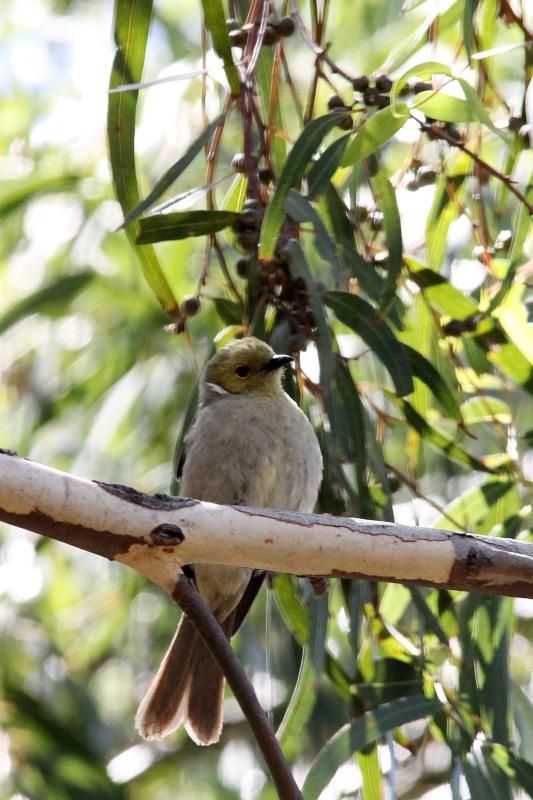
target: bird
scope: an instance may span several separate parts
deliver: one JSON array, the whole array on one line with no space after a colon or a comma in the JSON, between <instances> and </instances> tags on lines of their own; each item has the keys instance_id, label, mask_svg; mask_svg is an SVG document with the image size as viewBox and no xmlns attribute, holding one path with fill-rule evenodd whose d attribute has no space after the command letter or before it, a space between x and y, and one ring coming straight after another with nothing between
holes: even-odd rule
<instances>
[{"instance_id":1,"label":"bird","mask_svg":"<svg viewBox=\"0 0 533 800\"><path fill-rule=\"evenodd\" d=\"M285 367L293 360L291 356L276 354L268 344L250 335L233 341L217 351L207 363L200 378L199 403L194 421L185 439L179 495L226 505L241 505L307 512L313 511L322 478L323 464L320 447L313 426L303 412L282 388L282 375ZM203 746L219 741L223 723L224 675L190 620L183 614L174 637L136 714L136 728L143 738L158 739L170 734L182 724L193 741ZM196 586L229 638L236 632L254 599L264 577L250 568L198 563L191 566Z\"/></svg>"}]
</instances>

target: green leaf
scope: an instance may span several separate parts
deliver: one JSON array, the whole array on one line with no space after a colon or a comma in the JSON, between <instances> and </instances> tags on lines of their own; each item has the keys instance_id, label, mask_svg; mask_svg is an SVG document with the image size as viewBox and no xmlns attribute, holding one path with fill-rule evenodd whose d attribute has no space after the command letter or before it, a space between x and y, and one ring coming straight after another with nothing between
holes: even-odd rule
<instances>
[{"instance_id":1,"label":"green leaf","mask_svg":"<svg viewBox=\"0 0 533 800\"><path fill-rule=\"evenodd\" d=\"M290 190L287 199L285 208L288 215L296 222L300 224L307 221L312 223L314 229L316 250L321 257L331 266L334 279L337 284L340 280L341 274L341 265L334 245L320 216L311 203L295 190Z\"/></svg>"},{"instance_id":2,"label":"green leaf","mask_svg":"<svg viewBox=\"0 0 533 800\"><path fill-rule=\"evenodd\" d=\"M323 294L324 302L332 309L339 320L350 328L362 338L382 362L390 374L397 392L400 396L408 394L413 391L413 385L410 365L402 346L396 338L387 324L367 302L358 296L342 292L327 292Z\"/></svg>"},{"instance_id":3,"label":"green leaf","mask_svg":"<svg viewBox=\"0 0 533 800\"><path fill-rule=\"evenodd\" d=\"M445 506L443 514L433 523L433 527L445 529L466 530L485 534L492 525L485 522L493 510L494 506L498 503L515 488L515 484L508 480L489 479L480 485L470 488Z\"/></svg>"},{"instance_id":4,"label":"green leaf","mask_svg":"<svg viewBox=\"0 0 533 800\"><path fill-rule=\"evenodd\" d=\"M95 278L95 273L88 270L76 274L63 276L49 283L23 298L5 311L0 317L0 334L4 333L9 327L31 314L38 313L49 313L57 309L64 309L69 302Z\"/></svg>"},{"instance_id":5,"label":"green leaf","mask_svg":"<svg viewBox=\"0 0 533 800\"><path fill-rule=\"evenodd\" d=\"M520 735L520 744L519 751L521 756L533 765L533 704L529 698L519 685L513 680L510 681L512 713L515 723Z\"/></svg>"},{"instance_id":6,"label":"green leaf","mask_svg":"<svg viewBox=\"0 0 533 800\"><path fill-rule=\"evenodd\" d=\"M240 92L240 83L238 71L233 61L231 49L231 44L226 23L226 15L221 0L202 0L202 4L205 23L211 35L214 49L216 53L223 61L227 79L232 95L237 96Z\"/></svg>"},{"instance_id":7,"label":"green leaf","mask_svg":"<svg viewBox=\"0 0 533 800\"><path fill-rule=\"evenodd\" d=\"M402 90L407 84L410 78L415 76L422 80L429 80L436 74L451 76L452 72L449 66L440 62L430 61L423 62L412 67L403 73L394 83L390 94L391 104L390 108L394 116L403 116L409 111L405 103L402 110L398 109L397 98Z\"/></svg>"},{"instance_id":8,"label":"green leaf","mask_svg":"<svg viewBox=\"0 0 533 800\"><path fill-rule=\"evenodd\" d=\"M179 177L195 158L209 140L213 132L222 121L226 115L222 114L211 123L204 130L189 147L184 155L175 164L171 166L157 182L152 190L146 198L135 206L125 217L122 227L126 227L134 220L140 216L145 211L150 208L169 186Z\"/></svg>"},{"instance_id":9,"label":"green leaf","mask_svg":"<svg viewBox=\"0 0 533 800\"><path fill-rule=\"evenodd\" d=\"M412 258L406 257L405 261L410 271L410 277L424 292L426 299L436 306L440 313L461 320L478 313L478 308L475 303L450 284L448 280L435 271L416 262Z\"/></svg>"},{"instance_id":10,"label":"green leaf","mask_svg":"<svg viewBox=\"0 0 533 800\"><path fill-rule=\"evenodd\" d=\"M276 243L285 215L285 203L289 190L301 180L308 168L310 160L327 134L336 124L341 115L337 112L322 116L307 124L290 151L282 171L277 182L272 199L267 208L262 224L259 247L259 258L263 260L270 260L273 255Z\"/></svg>"},{"instance_id":11,"label":"green leaf","mask_svg":"<svg viewBox=\"0 0 533 800\"><path fill-rule=\"evenodd\" d=\"M312 198L326 189L329 182L340 165L342 157L347 145L350 133L337 139L331 144L326 149L321 155L313 164L310 170L307 178L309 198Z\"/></svg>"},{"instance_id":12,"label":"green leaf","mask_svg":"<svg viewBox=\"0 0 533 800\"><path fill-rule=\"evenodd\" d=\"M217 232L229 226L240 217L236 212L213 210L196 210L192 211L153 215L139 220L139 233L137 237L137 243L142 244L201 236Z\"/></svg>"},{"instance_id":13,"label":"green leaf","mask_svg":"<svg viewBox=\"0 0 533 800\"><path fill-rule=\"evenodd\" d=\"M286 256L288 260L291 276L300 277L304 280L309 296L310 306L317 323L317 344L320 366L320 380L322 384L328 385L332 378L334 369L331 332L326 317L322 298L307 264L303 250L297 240L291 240L286 248Z\"/></svg>"},{"instance_id":14,"label":"green leaf","mask_svg":"<svg viewBox=\"0 0 533 800\"><path fill-rule=\"evenodd\" d=\"M108 99L107 132L110 163L114 188L124 216L140 202L136 173L134 145L136 111L138 91L110 93ZM141 79L152 9L152 0L116 0L115 9L114 35L116 50L110 77L110 89L128 83L139 83ZM145 278L159 301L171 316L178 311L178 303L163 273L153 247L134 248ZM125 231L131 245L135 244L139 228L136 222Z\"/></svg>"},{"instance_id":15,"label":"green leaf","mask_svg":"<svg viewBox=\"0 0 533 800\"><path fill-rule=\"evenodd\" d=\"M378 749L375 744L367 751L356 753L356 762L362 776L361 796L362 800L382 800L382 784L379 760Z\"/></svg>"},{"instance_id":16,"label":"green leaf","mask_svg":"<svg viewBox=\"0 0 533 800\"><path fill-rule=\"evenodd\" d=\"M380 169L370 180L371 185L378 205L383 215L384 227L388 250L388 268L379 308L381 315L386 313L396 294L397 283L403 264L403 249L400 216L397 204L395 192L385 173Z\"/></svg>"},{"instance_id":17,"label":"green leaf","mask_svg":"<svg viewBox=\"0 0 533 800\"><path fill-rule=\"evenodd\" d=\"M477 121L476 111L469 102L451 95L444 94L443 92L426 91L416 95L416 100L410 108L412 112L415 109L423 112L427 116L441 121L455 123Z\"/></svg>"},{"instance_id":18,"label":"green leaf","mask_svg":"<svg viewBox=\"0 0 533 800\"><path fill-rule=\"evenodd\" d=\"M352 223L349 219L343 202L334 186L330 183L324 193L324 199L334 240L345 264L349 271L357 280L366 294L377 301L382 291L383 282L373 264L366 261L357 250Z\"/></svg>"},{"instance_id":19,"label":"green leaf","mask_svg":"<svg viewBox=\"0 0 533 800\"><path fill-rule=\"evenodd\" d=\"M408 424L416 430L423 439L436 448L442 451L451 459L458 463L476 470L484 472L494 473L495 471L470 454L459 445L455 441L434 428L420 415L416 411L411 404L400 398L392 397L393 401L401 408Z\"/></svg>"},{"instance_id":20,"label":"green leaf","mask_svg":"<svg viewBox=\"0 0 533 800\"><path fill-rule=\"evenodd\" d=\"M375 742L385 733L401 725L430 715L442 708L439 702L422 696L413 696L399 699L390 703L384 704L375 710L366 712L354 723L343 726L328 742L318 754L307 775L302 790L305 800L316 800L341 765L353 757L353 753Z\"/></svg>"},{"instance_id":21,"label":"green leaf","mask_svg":"<svg viewBox=\"0 0 533 800\"><path fill-rule=\"evenodd\" d=\"M309 615L307 609L299 597L296 588L297 584L297 580L290 575L286 574L276 576L273 581L273 591L277 606L287 626L298 643L302 646L307 642L309 635Z\"/></svg>"},{"instance_id":22,"label":"green leaf","mask_svg":"<svg viewBox=\"0 0 533 800\"><path fill-rule=\"evenodd\" d=\"M460 215L460 205L464 191L464 182L468 169L465 175L456 175L444 174L439 177L436 183L434 198L426 222L426 250L428 263L436 269L440 268L446 253L448 231L451 223Z\"/></svg>"},{"instance_id":23,"label":"green leaf","mask_svg":"<svg viewBox=\"0 0 533 800\"><path fill-rule=\"evenodd\" d=\"M403 347L411 365L413 375L424 383L431 391L439 403L449 416L458 421L462 420L461 410L455 396L441 375L429 361L417 351L404 343Z\"/></svg>"},{"instance_id":24,"label":"green leaf","mask_svg":"<svg viewBox=\"0 0 533 800\"><path fill-rule=\"evenodd\" d=\"M460 84L466 97L466 101L470 106L475 119L482 123L498 136L506 143L510 142L505 132L496 126L493 122L489 114L474 88L464 79L458 77L457 80Z\"/></svg>"},{"instance_id":25,"label":"green leaf","mask_svg":"<svg viewBox=\"0 0 533 800\"><path fill-rule=\"evenodd\" d=\"M511 410L508 404L504 401L498 398L484 395L473 397L464 402L461 406L461 413L465 424L470 425L481 422L499 422L502 424L510 424L512 420Z\"/></svg>"},{"instance_id":26,"label":"green leaf","mask_svg":"<svg viewBox=\"0 0 533 800\"><path fill-rule=\"evenodd\" d=\"M67 191L75 187L83 176L70 174L48 175L33 175L13 180L14 179L0 181L0 217L11 213L39 195Z\"/></svg>"},{"instance_id":27,"label":"green leaf","mask_svg":"<svg viewBox=\"0 0 533 800\"><path fill-rule=\"evenodd\" d=\"M408 109L406 103L398 103L396 109L396 114L393 114L391 106L381 109L364 121L353 136L345 151L341 161L342 166L350 166L376 152L378 148L398 132L409 118Z\"/></svg>"},{"instance_id":28,"label":"green leaf","mask_svg":"<svg viewBox=\"0 0 533 800\"><path fill-rule=\"evenodd\" d=\"M317 699L317 677L309 653L309 648L305 646L302 655L299 672L294 690L282 720L276 732L281 748L285 753L290 744L291 740L297 739L303 731L311 715Z\"/></svg>"},{"instance_id":29,"label":"green leaf","mask_svg":"<svg viewBox=\"0 0 533 800\"><path fill-rule=\"evenodd\" d=\"M470 64L474 43L474 15L478 4L478 0L465 0L464 5L463 18L462 22L463 28L463 39L469 62Z\"/></svg>"}]
</instances>

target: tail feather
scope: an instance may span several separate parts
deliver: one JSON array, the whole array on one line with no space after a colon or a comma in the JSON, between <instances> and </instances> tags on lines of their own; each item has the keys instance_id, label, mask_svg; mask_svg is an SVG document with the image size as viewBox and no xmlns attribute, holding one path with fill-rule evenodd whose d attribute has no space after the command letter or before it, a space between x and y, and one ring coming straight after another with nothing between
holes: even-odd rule
<instances>
[{"instance_id":1,"label":"tail feather","mask_svg":"<svg viewBox=\"0 0 533 800\"><path fill-rule=\"evenodd\" d=\"M219 740L223 724L223 712L222 714L225 681L223 672L205 645L201 642L201 648L197 652L196 658L189 688L187 714L186 729L189 735L197 744L204 745L213 744ZM234 622L232 613L221 625L228 636L232 630Z\"/></svg>"},{"instance_id":2,"label":"tail feather","mask_svg":"<svg viewBox=\"0 0 533 800\"><path fill-rule=\"evenodd\" d=\"M147 739L160 738L173 732L185 719L192 673L196 660L197 649L202 645L194 626L184 614L175 635L148 691L141 703L136 716L135 725L140 734Z\"/></svg>"},{"instance_id":3,"label":"tail feather","mask_svg":"<svg viewBox=\"0 0 533 800\"><path fill-rule=\"evenodd\" d=\"M208 745L218 741L223 723L222 709L225 679L222 671L188 618L184 615L155 677L146 695L140 705L136 717L136 728L143 737L149 739L160 738L170 734L184 722L188 733L197 744ZM233 629L234 617L233 612L221 625L228 637Z\"/></svg>"}]
</instances>

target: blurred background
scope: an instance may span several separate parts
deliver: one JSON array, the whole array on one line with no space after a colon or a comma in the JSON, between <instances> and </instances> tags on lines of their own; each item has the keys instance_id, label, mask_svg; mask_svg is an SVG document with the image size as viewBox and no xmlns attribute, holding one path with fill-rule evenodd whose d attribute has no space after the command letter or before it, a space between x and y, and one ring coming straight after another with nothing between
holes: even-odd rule
<instances>
[{"instance_id":1,"label":"blurred background","mask_svg":"<svg viewBox=\"0 0 533 800\"><path fill-rule=\"evenodd\" d=\"M226 297L226 281L213 261L202 294L202 306L181 337L163 331L169 321L146 284L123 231L116 231L124 218L113 194L106 148L107 89L113 54L111 0L3 0L0 28L0 446L77 476L127 484L147 493L169 491L174 447L199 373L217 335L230 335L224 305L210 300ZM0 800L93 798L222 799L274 797L252 737L233 698L227 700L227 725L219 745L200 750L181 732L160 743L143 742L133 728L135 709L173 633L179 612L163 593L126 568L4 525L0 526ZM386 461L407 474L406 459L418 461L413 485L401 481L392 499L395 521L451 527L443 509L485 534L513 519L504 535L529 537L531 508L522 484L487 504L473 519L456 501L479 487L482 478L418 441L414 457L413 432L391 423L386 436ZM411 3L408 13L397 0L334 1L330 6L328 35L335 58L354 74L377 72L389 60L394 77L413 64L401 50L438 10L447 17L435 41L418 49L414 63L432 60L454 63L464 3ZM142 196L198 135L202 124L202 80L200 76L156 85L141 91L135 141ZM261 699L279 725L297 679L302 650L265 589L235 644ZM487 373L479 385L467 367L460 376L464 402L475 400L469 381L495 397L489 413L471 408L477 439L466 442L473 453L512 454L526 478L533 479L533 409L526 391L503 375ZM397 773L388 788L365 797L452 798L454 753L441 728L422 721L404 733L403 744L389 740L375 751L383 774ZM201 70L201 4L156 1L142 76L148 81ZM485 626L499 620L510 634L510 693L514 705L512 729L523 757L533 759L533 602L503 600ZM305 727L286 739L286 749L300 781L321 747L349 717L345 701L330 677L321 680ZM488 268L476 255L471 215L457 212L449 225L443 271L453 288L477 299ZM158 244L161 267L176 297L195 294L206 257L203 239ZM424 260L425 222L435 196L435 183L408 187L406 181L397 187L405 251ZM328 649L349 674L352 625L346 614L346 597L360 609L368 599L365 590L334 586L329 597ZM380 586L380 614L423 648L424 628L412 610L412 598L405 587ZM524 48L491 61L491 77L517 117L523 112ZM442 622L449 613L448 644L430 642L434 663L451 687L457 684L459 629L441 596L427 605ZM242 148L239 127L229 125L222 142L215 194L220 204L232 184L232 155ZM359 797L362 770L353 761L339 768L321 798ZM390 174L398 172L419 135L418 127L407 124L383 151L383 160ZM305 92L314 56L296 36L285 47L297 91ZM520 42L521 30L496 18L496 3L479 4L494 46ZM205 106L211 119L221 110L226 77L210 51ZM180 194L205 183L205 164L200 157L181 179ZM382 371L363 359L358 379L367 379L369 397L377 401ZM508 203L499 217L498 238L508 247L518 211ZM356 335L343 328L338 335L343 352L362 354ZM420 674L410 660L400 655L406 674L391 678L420 686ZM527 275L516 296L516 314L528 320ZM302 355L302 367L312 379L317 373L316 350L310 345ZM426 141L421 159L438 166L441 143ZM412 347L427 320L420 304L410 327ZM531 160L517 159L510 165L524 182L532 172ZM476 797L456 770L454 797ZM286 123L291 138L299 133L299 118L288 105ZM284 587L311 608L314 599L289 581ZM327 111L328 86L318 85L317 113ZM532 230L524 235L522 264L531 258ZM372 686L377 691L392 677L385 672ZM325 266L316 266L318 278L330 280ZM377 417L374 443L384 437ZM446 353L440 352L440 367L446 376ZM197 193L178 207L199 201ZM371 612L363 624L372 629Z\"/></svg>"}]
</instances>

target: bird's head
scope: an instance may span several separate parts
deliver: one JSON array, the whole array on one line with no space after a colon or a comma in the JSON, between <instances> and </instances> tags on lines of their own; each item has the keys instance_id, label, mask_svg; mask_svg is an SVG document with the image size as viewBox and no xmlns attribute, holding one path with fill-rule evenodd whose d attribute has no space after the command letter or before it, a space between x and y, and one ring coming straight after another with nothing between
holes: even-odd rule
<instances>
[{"instance_id":1,"label":"bird's head","mask_svg":"<svg viewBox=\"0 0 533 800\"><path fill-rule=\"evenodd\" d=\"M232 342L219 350L206 365L202 383L202 400L213 399L218 396L250 394L271 395L282 391L281 384L282 368L293 360L289 355L276 355L269 345L254 337L246 337Z\"/></svg>"}]
</instances>

